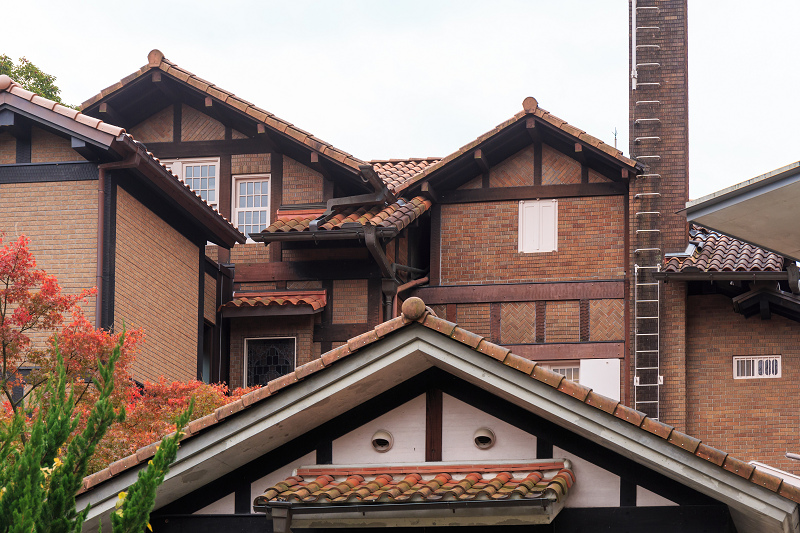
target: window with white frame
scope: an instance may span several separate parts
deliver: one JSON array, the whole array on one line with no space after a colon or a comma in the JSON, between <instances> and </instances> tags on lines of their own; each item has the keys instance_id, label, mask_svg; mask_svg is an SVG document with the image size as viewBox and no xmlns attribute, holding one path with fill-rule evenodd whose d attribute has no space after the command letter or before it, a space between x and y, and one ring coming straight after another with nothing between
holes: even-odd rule
<instances>
[{"instance_id":1,"label":"window with white frame","mask_svg":"<svg viewBox=\"0 0 800 533\"><path fill-rule=\"evenodd\" d=\"M579 382L580 374L580 362L565 362L561 363L554 363L541 365L556 373L563 375L568 379L575 382Z\"/></svg>"},{"instance_id":2,"label":"window with white frame","mask_svg":"<svg viewBox=\"0 0 800 533\"><path fill-rule=\"evenodd\" d=\"M781 355L772 355L770 356L735 356L733 359L733 375L734 379L750 379L777 378L781 377Z\"/></svg>"},{"instance_id":3,"label":"window with white frame","mask_svg":"<svg viewBox=\"0 0 800 533\"><path fill-rule=\"evenodd\" d=\"M270 381L278 378L295 370L296 358L296 339L292 336L282 338L253 338L245 339L244 370L244 380L246 386L265 385Z\"/></svg>"},{"instance_id":4,"label":"window with white frame","mask_svg":"<svg viewBox=\"0 0 800 533\"><path fill-rule=\"evenodd\" d=\"M204 200L217 210L218 208L219 192L219 158L203 158L201 159L187 159L161 160L166 166Z\"/></svg>"},{"instance_id":5,"label":"window with white frame","mask_svg":"<svg viewBox=\"0 0 800 533\"><path fill-rule=\"evenodd\" d=\"M248 236L252 233L259 233L269 225L269 205L270 200L269 187L269 175L248 175L246 176L234 176L232 201L233 203L232 216L235 226L244 234Z\"/></svg>"},{"instance_id":6,"label":"window with white frame","mask_svg":"<svg viewBox=\"0 0 800 533\"><path fill-rule=\"evenodd\" d=\"M524 253L552 252L557 250L558 230L558 202L554 200L533 200L519 201L519 218L518 251Z\"/></svg>"}]
</instances>

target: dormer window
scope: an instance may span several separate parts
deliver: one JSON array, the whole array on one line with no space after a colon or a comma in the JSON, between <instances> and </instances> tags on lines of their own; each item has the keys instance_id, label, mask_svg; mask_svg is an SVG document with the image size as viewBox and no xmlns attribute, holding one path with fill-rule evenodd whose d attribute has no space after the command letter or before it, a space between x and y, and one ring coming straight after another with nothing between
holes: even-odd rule
<instances>
[{"instance_id":1,"label":"dormer window","mask_svg":"<svg viewBox=\"0 0 800 533\"><path fill-rule=\"evenodd\" d=\"M219 158L204 158L202 159L187 159L161 160L166 166L204 200L217 210L218 208L219 190Z\"/></svg>"}]
</instances>

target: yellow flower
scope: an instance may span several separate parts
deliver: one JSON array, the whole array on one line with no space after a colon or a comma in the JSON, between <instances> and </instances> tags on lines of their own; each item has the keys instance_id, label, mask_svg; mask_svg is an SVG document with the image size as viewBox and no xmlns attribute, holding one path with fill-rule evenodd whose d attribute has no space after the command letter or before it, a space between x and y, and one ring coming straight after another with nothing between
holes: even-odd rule
<instances>
[{"instance_id":1,"label":"yellow flower","mask_svg":"<svg viewBox=\"0 0 800 533\"><path fill-rule=\"evenodd\" d=\"M115 506L118 510L123 504L127 495L127 492L123 491L118 494L118 499L115 505ZM121 509L116 513L122 516Z\"/></svg>"}]
</instances>

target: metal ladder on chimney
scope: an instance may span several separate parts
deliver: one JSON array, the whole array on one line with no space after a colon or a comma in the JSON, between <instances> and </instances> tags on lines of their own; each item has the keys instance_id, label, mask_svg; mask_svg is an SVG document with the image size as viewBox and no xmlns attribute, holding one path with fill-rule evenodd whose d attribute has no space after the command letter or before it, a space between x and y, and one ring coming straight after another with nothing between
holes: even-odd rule
<instances>
[{"instance_id":1,"label":"metal ladder on chimney","mask_svg":"<svg viewBox=\"0 0 800 533\"><path fill-rule=\"evenodd\" d=\"M659 149L661 139L659 133L661 124L659 95L661 86L659 75L661 65L658 61L660 45L646 42L657 37L661 33L658 25L659 7L637 6L637 0L632 0L631 85L634 103L632 134L634 141L632 157L648 166L647 172L638 176L632 188L635 192L632 202L635 212L634 226L635 230L633 306L634 366L634 407L654 419L660 419L660 390L663 380L660 370L660 286L654 275L660 270L663 255L661 234L660 185L661 177L658 171L661 160ZM639 80L640 71L644 79Z\"/></svg>"}]
</instances>

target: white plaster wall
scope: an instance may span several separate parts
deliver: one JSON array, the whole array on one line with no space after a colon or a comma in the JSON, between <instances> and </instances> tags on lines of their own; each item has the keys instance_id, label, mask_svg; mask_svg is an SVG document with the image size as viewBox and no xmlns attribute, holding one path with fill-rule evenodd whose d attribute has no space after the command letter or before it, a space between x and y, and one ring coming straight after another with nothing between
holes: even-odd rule
<instances>
[{"instance_id":1,"label":"white plaster wall","mask_svg":"<svg viewBox=\"0 0 800 533\"><path fill-rule=\"evenodd\" d=\"M618 507L620 503L620 477L589 462L554 446L554 458L566 458L572 462L572 469L575 475L576 481L570 489L565 506L570 507Z\"/></svg>"},{"instance_id":2,"label":"white plaster wall","mask_svg":"<svg viewBox=\"0 0 800 533\"><path fill-rule=\"evenodd\" d=\"M251 485L251 503L258 496L262 494L269 488L293 475L295 469L305 466L316 465L316 451L307 454L296 461L288 464L255 481ZM252 514L252 505L250 510Z\"/></svg>"},{"instance_id":3,"label":"white plaster wall","mask_svg":"<svg viewBox=\"0 0 800 533\"><path fill-rule=\"evenodd\" d=\"M499 460L536 459L536 437L498 419L451 396L443 394L443 410L442 461L470 461ZM495 433L496 443L490 449L478 449L473 441L475 430L486 426Z\"/></svg>"},{"instance_id":4,"label":"white plaster wall","mask_svg":"<svg viewBox=\"0 0 800 533\"><path fill-rule=\"evenodd\" d=\"M580 362L580 384L591 388L595 392L614 399L620 401L620 359L582 359Z\"/></svg>"},{"instance_id":5,"label":"white plaster wall","mask_svg":"<svg viewBox=\"0 0 800 533\"><path fill-rule=\"evenodd\" d=\"M678 505L674 502L650 491L640 486L637 486L636 501L637 506L645 507L650 506L675 506Z\"/></svg>"},{"instance_id":6,"label":"white plaster wall","mask_svg":"<svg viewBox=\"0 0 800 533\"><path fill-rule=\"evenodd\" d=\"M192 514L235 514L235 493L230 493L230 494L203 508Z\"/></svg>"},{"instance_id":7,"label":"white plaster wall","mask_svg":"<svg viewBox=\"0 0 800 533\"><path fill-rule=\"evenodd\" d=\"M333 441L333 464L379 464L413 462L425 462L426 399L425 395L421 395L416 398L363 425L359 428ZM391 449L383 453L375 451L371 443L374 433L380 430L385 430L391 433L393 438L393 445Z\"/></svg>"}]
</instances>

